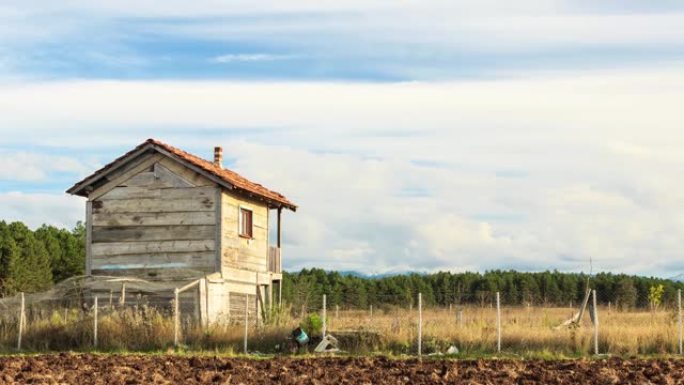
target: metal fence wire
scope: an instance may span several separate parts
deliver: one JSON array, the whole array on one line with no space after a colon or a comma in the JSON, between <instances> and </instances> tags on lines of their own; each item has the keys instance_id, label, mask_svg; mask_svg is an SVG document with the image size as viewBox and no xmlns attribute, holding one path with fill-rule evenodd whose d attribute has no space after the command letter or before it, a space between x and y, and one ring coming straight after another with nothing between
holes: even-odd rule
<instances>
[{"instance_id":1,"label":"metal fence wire","mask_svg":"<svg viewBox=\"0 0 684 385\"><path fill-rule=\"evenodd\" d=\"M363 308L349 305L354 299L342 296L310 295L305 302L281 305L262 312L250 304L257 298L246 294L240 303L234 298L229 316L210 324L199 319L198 294L191 281L186 283L152 282L132 278L110 277L78 277L64 281L47 292L17 295L0 300L0 351L33 351L87 349L156 350L184 346L193 349L220 349L242 352L282 353L296 351L291 332L299 327L311 337L311 349L325 336L333 336L342 350L352 353L374 352L417 355L452 354L517 354L540 351L571 355L584 354L682 354L682 330L681 291L674 307L624 310L596 304L596 291L588 291L584 301L563 307L523 305L513 306L501 304L502 292L483 293L441 307L425 302L419 292L399 296L377 296Z\"/></svg>"}]
</instances>

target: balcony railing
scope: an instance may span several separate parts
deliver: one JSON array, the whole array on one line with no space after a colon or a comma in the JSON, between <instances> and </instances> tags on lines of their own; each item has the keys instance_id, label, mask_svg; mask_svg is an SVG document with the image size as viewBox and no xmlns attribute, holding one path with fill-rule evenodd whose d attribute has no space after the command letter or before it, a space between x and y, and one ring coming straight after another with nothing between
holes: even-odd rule
<instances>
[{"instance_id":1,"label":"balcony railing","mask_svg":"<svg viewBox=\"0 0 684 385\"><path fill-rule=\"evenodd\" d=\"M276 273L281 273L281 252L280 248L273 246L269 246L268 257L268 263L269 271Z\"/></svg>"}]
</instances>

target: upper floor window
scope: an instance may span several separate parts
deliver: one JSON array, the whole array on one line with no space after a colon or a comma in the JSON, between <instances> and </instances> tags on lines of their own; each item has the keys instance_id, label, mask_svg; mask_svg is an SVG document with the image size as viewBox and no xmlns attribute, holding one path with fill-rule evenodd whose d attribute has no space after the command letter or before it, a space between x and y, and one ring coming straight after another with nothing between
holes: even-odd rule
<instances>
[{"instance_id":1,"label":"upper floor window","mask_svg":"<svg viewBox=\"0 0 684 385\"><path fill-rule=\"evenodd\" d=\"M241 206L239 214L239 235L243 237L249 238L253 238L253 211L242 207Z\"/></svg>"}]
</instances>

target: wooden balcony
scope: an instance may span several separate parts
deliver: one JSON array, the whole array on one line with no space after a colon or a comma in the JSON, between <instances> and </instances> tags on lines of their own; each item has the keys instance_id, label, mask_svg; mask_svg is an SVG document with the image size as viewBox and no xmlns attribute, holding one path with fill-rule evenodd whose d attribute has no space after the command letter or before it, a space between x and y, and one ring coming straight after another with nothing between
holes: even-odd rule
<instances>
[{"instance_id":1,"label":"wooden balcony","mask_svg":"<svg viewBox=\"0 0 684 385\"><path fill-rule=\"evenodd\" d=\"M268 264L269 272L278 273L282 273L281 256L281 251L279 247L273 246L269 246L268 255Z\"/></svg>"}]
</instances>

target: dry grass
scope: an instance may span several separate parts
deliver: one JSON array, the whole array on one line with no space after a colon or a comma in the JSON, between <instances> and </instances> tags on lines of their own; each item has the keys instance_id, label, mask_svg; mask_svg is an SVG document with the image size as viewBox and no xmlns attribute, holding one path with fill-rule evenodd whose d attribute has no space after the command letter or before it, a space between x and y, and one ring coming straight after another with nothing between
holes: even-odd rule
<instances>
[{"instance_id":1,"label":"dry grass","mask_svg":"<svg viewBox=\"0 0 684 385\"><path fill-rule=\"evenodd\" d=\"M572 316L573 308L531 308L502 308L502 351L515 354L546 353L557 355L587 355L593 353L593 328L587 313L580 328L554 328ZM676 315L669 311L634 311L628 312L599 309L599 348L601 352L621 355L677 353L678 336ZM468 354L486 354L496 351L496 309L472 307L464 308L460 321L456 310L439 309L425 310L423 314L423 352L446 351L452 344L462 352ZM383 344L380 348L398 353L416 352L417 328L417 311L409 312L404 309L387 309L383 311L375 311L372 319L367 311L341 311L338 319L333 316L330 320L330 330L353 330L362 327L378 333Z\"/></svg>"},{"instance_id":2,"label":"dry grass","mask_svg":"<svg viewBox=\"0 0 684 385\"><path fill-rule=\"evenodd\" d=\"M553 329L572 315L570 308L533 308L506 308L502 310L502 348L505 353L559 356L590 355L593 351L593 330L587 314L581 328ZM342 337L345 349L353 353L379 352L397 354L412 354L416 352L417 329L417 312L397 308L375 309L372 319L368 311L340 311L338 316L333 312L328 312L328 331ZM635 311L629 312L600 309L600 352L623 355L676 353L678 333L675 314L670 311ZM479 355L493 353L496 347L495 308L464 307L460 321L456 310L432 309L423 311L423 352L428 353L438 351L443 352L453 344L465 355ZM99 318L98 351L163 351L173 347L173 318L152 308L101 311ZM22 344L25 351L93 350L93 313L72 310L65 313L56 311L27 322ZM188 350L205 350L229 353L242 351L244 325L213 325L206 329L183 321L182 340ZM290 316L289 310L278 316L280 322L249 328L249 350L272 354L282 349L289 332L302 321ZM15 351L17 335L16 319L0 319L0 350L7 352Z\"/></svg>"}]
</instances>

